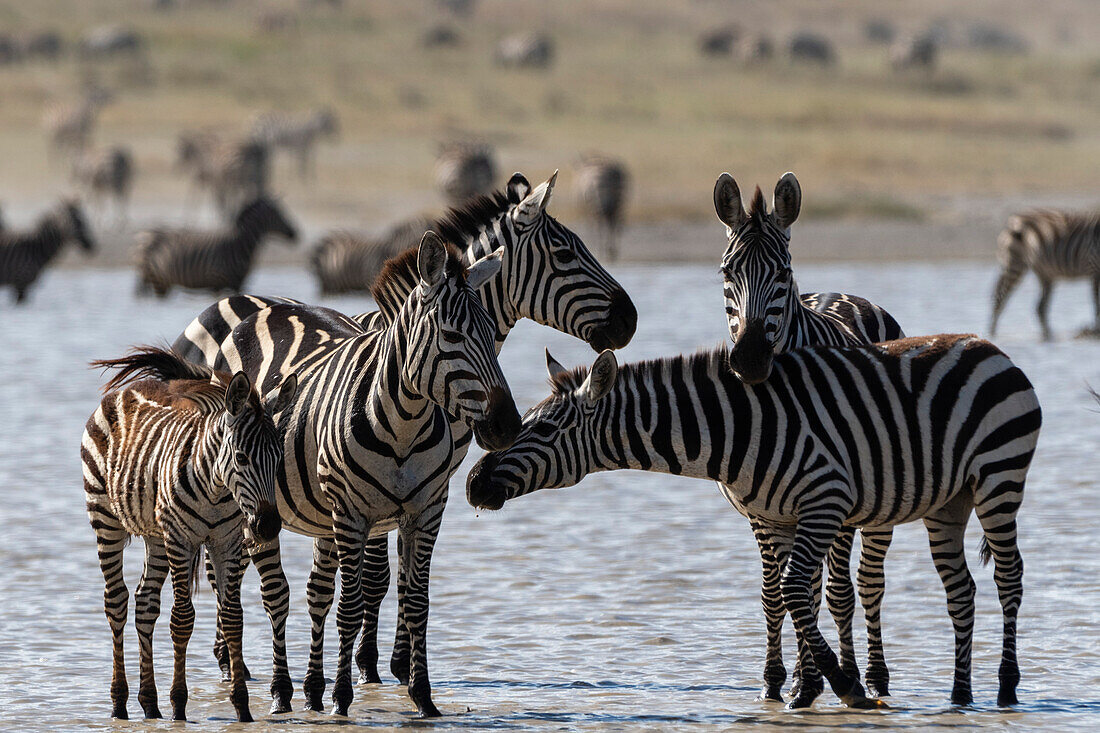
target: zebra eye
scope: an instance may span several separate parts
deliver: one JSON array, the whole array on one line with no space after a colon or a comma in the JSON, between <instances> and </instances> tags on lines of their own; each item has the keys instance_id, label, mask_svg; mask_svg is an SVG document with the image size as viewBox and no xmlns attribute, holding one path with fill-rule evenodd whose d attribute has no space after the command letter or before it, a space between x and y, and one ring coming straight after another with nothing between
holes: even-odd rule
<instances>
[{"instance_id":1,"label":"zebra eye","mask_svg":"<svg viewBox=\"0 0 1100 733\"><path fill-rule=\"evenodd\" d=\"M459 331L443 330L442 335L443 339L448 342L454 344L461 343L463 340L463 336Z\"/></svg>"},{"instance_id":2,"label":"zebra eye","mask_svg":"<svg viewBox=\"0 0 1100 733\"><path fill-rule=\"evenodd\" d=\"M241 451L237 451L235 454L235 459L238 464L243 465L249 465L249 460L248 455Z\"/></svg>"},{"instance_id":3,"label":"zebra eye","mask_svg":"<svg viewBox=\"0 0 1100 733\"><path fill-rule=\"evenodd\" d=\"M568 263L573 261L576 259L576 255L570 248L562 248L553 250L553 256L561 263Z\"/></svg>"}]
</instances>

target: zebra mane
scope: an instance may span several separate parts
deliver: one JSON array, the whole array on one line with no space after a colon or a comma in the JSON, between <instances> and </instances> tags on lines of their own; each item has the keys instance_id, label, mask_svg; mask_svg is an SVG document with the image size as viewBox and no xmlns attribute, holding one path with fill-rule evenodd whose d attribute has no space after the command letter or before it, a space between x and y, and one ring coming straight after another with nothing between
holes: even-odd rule
<instances>
[{"instance_id":1,"label":"zebra mane","mask_svg":"<svg viewBox=\"0 0 1100 733\"><path fill-rule=\"evenodd\" d=\"M510 202L505 192L498 191L487 195L475 196L459 206L451 208L435 222L432 228L439 233L444 241L461 243L477 236L482 228L512 208L514 204Z\"/></svg>"},{"instance_id":2,"label":"zebra mane","mask_svg":"<svg viewBox=\"0 0 1100 733\"><path fill-rule=\"evenodd\" d=\"M620 379L631 374L640 381L659 374L667 365L677 369L677 364L686 363L692 375L697 376L729 370L728 357L728 348L723 344L711 349L702 349L690 354L684 354L618 365ZM590 366L582 366L562 372L548 379L554 396L569 394L581 386L590 373Z\"/></svg>"},{"instance_id":3,"label":"zebra mane","mask_svg":"<svg viewBox=\"0 0 1100 733\"><path fill-rule=\"evenodd\" d=\"M747 212L747 216L754 219L756 225L762 225L764 220L768 213L767 208L767 204L762 191L757 184Z\"/></svg>"},{"instance_id":4,"label":"zebra mane","mask_svg":"<svg viewBox=\"0 0 1100 733\"><path fill-rule=\"evenodd\" d=\"M91 361L90 366L107 370L113 369L117 371L103 387L105 393L121 388L143 379L152 379L163 382L182 381L196 382L192 389L197 392L206 392L206 387L221 393L229 383L232 377L228 373L214 370L204 365L188 361L170 347L150 346L136 346L126 356L114 359L104 359Z\"/></svg>"},{"instance_id":5,"label":"zebra mane","mask_svg":"<svg viewBox=\"0 0 1100 733\"><path fill-rule=\"evenodd\" d=\"M371 285L372 296L388 322L392 322L410 294L420 282L418 267L419 246L414 246L387 260L382 269ZM463 261L461 251L445 239L445 244L448 256L445 271L446 278L457 277L465 280L467 269Z\"/></svg>"}]
</instances>

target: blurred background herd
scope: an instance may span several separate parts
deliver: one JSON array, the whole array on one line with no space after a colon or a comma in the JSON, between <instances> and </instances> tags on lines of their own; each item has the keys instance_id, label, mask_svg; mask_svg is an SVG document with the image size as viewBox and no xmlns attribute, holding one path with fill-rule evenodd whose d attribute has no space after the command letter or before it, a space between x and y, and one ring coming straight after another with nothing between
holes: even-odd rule
<instances>
[{"instance_id":1,"label":"blurred background herd","mask_svg":"<svg viewBox=\"0 0 1100 733\"><path fill-rule=\"evenodd\" d=\"M1100 148L1100 13L1094 0L976 0L969 2L695 0L671 3L646 0L38 0L0 3L0 218L8 231L30 231L64 197L80 197L87 238L99 243L91 260L67 251L61 261L123 267L131 263L143 229L184 229L230 236L243 208L260 196L272 196L283 218L298 225L305 246L266 249L263 261L300 264L314 272L320 293L363 289L381 260L411 243L445 207L500 187L516 169L536 182L561 169L553 210L606 259L717 262L724 244L710 204L715 175L727 169L750 188L793 168L804 189L803 219L813 234L795 237L795 258L912 259L960 256L993 260L997 232L1008 214L1033 205L1094 209Z\"/></svg>"}]
</instances>

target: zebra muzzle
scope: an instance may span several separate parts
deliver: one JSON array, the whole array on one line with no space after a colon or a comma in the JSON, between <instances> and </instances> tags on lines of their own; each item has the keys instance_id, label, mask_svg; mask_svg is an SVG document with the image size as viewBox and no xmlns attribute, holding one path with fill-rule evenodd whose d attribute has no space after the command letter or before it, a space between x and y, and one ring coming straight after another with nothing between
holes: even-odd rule
<instances>
[{"instance_id":1,"label":"zebra muzzle","mask_svg":"<svg viewBox=\"0 0 1100 733\"><path fill-rule=\"evenodd\" d=\"M487 453L477 462L468 475L467 484L467 499L469 504L475 508L491 510L499 510L506 501L506 495L503 487L492 482L492 472L498 461L497 457L492 453Z\"/></svg>"},{"instance_id":2,"label":"zebra muzzle","mask_svg":"<svg viewBox=\"0 0 1100 733\"><path fill-rule=\"evenodd\" d=\"M511 394L502 388L497 386L490 389L485 416L472 424L476 440L481 447L490 451L502 450L511 446L522 427L522 421Z\"/></svg>"},{"instance_id":3,"label":"zebra muzzle","mask_svg":"<svg viewBox=\"0 0 1100 733\"><path fill-rule=\"evenodd\" d=\"M249 523L249 528L254 538L260 543L265 543L275 539L280 532L282 524L280 515L276 506L269 504L261 504L256 515Z\"/></svg>"},{"instance_id":4,"label":"zebra muzzle","mask_svg":"<svg viewBox=\"0 0 1100 733\"><path fill-rule=\"evenodd\" d=\"M611 294L606 320L592 332L587 341L595 351L600 352L606 349L618 349L627 345L631 340L635 332L637 324L637 309L625 291L618 289Z\"/></svg>"},{"instance_id":5,"label":"zebra muzzle","mask_svg":"<svg viewBox=\"0 0 1100 733\"><path fill-rule=\"evenodd\" d=\"M771 372L774 356L773 348L766 336L763 321L753 320L748 323L738 336L734 345L729 353L729 364L732 371L746 384L753 385L765 381Z\"/></svg>"}]
</instances>

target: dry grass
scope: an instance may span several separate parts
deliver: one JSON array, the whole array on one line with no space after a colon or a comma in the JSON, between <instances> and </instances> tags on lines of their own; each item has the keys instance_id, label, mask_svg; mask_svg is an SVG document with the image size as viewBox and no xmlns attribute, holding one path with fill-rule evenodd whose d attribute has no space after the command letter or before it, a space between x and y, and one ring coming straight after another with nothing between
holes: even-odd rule
<instances>
[{"instance_id":1,"label":"dry grass","mask_svg":"<svg viewBox=\"0 0 1100 733\"><path fill-rule=\"evenodd\" d=\"M343 135L337 146L322 146L318 183L302 186L282 167L280 179L291 201L331 219L381 222L441 204L430 185L436 144L454 134L471 134L497 143L504 175L517 168L540 178L560 166L565 184L555 209L568 215L572 206L569 168L581 151L600 150L627 160L637 188L629 213L636 220L709 217L712 181L721 170L731 170L746 189L756 182L769 185L786 169L795 169L804 185L808 216L861 216L920 219L936 195L1092 194L1100 152L1100 60L1091 39L1100 38L1100 19L1090 0L1053 0L1034 8L1021 1L968 3L968 17L988 17L1027 36L1033 52L1019 57L948 47L935 74L896 76L888 69L886 48L869 45L858 36L864 20L887 11L884 4L866 0L838 5L809 0L768 4L716 2L664 3L623 0L482 0L472 18L447 20L429 0L345 1L343 9L299 9L297 2L193 1L171 12L156 12L133 0L0 2L0 24L13 28L57 27L70 41L91 24L124 19L147 34L150 50L146 64L114 60L90 69L72 58L53 67L41 64L0 67L0 197L27 202L51 194L64 184L61 171L49 171L38 118L48 100L70 98L90 74L119 91L119 101L103 114L98 142L128 141L136 148L142 175L138 197L148 201L176 200L184 189L170 172L174 136L182 128L210 125L238 128L257 110L333 104L342 117ZM772 32L778 47L793 30L811 27L836 41L841 62L831 70L799 67L781 58L755 67L698 55L697 32L729 21ZM557 41L557 63L548 71L503 70L492 65L492 47L506 33L536 27L545 28ZM955 4L934 0L926 3L888 3L899 28L922 28L935 17L955 15ZM464 42L458 48L423 49L419 38L431 22L453 22ZM297 28L275 34L258 32L255 19L263 8L285 8L297 15Z\"/></svg>"}]
</instances>

